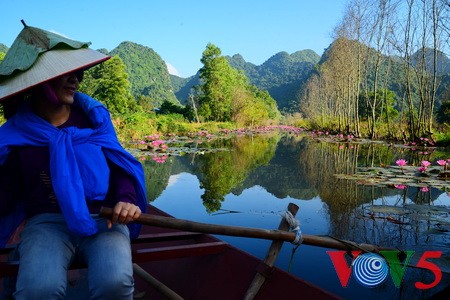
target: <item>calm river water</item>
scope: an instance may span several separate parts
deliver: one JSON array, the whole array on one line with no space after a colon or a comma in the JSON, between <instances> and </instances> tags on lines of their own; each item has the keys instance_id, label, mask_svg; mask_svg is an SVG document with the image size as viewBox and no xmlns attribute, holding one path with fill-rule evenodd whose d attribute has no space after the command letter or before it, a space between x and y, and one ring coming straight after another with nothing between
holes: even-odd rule
<instances>
[{"instance_id":1,"label":"calm river water","mask_svg":"<svg viewBox=\"0 0 450 300\"><path fill-rule=\"evenodd\" d=\"M330 139L321 140L312 138L310 134L274 133L232 137L201 144L207 150L178 156L170 156L163 162L156 162L148 156L142 158L147 178L148 198L151 204L178 218L207 223L273 229L278 229L282 214L290 202L300 207L297 216L303 233L311 235L326 235L357 242L397 248L409 252L411 258L400 286L395 285L391 275L374 287L365 286L352 272L346 288L342 286L329 254L333 249L302 245L297 248L289 243L285 243L276 262L277 266L346 299L420 299L432 296L450 284L450 198L444 190L431 187L425 189L415 186L373 185L361 184L360 180L340 178L337 174L353 174L361 167L374 167L394 165L396 160L402 158L410 163L450 158L450 154L434 148L421 149L376 143ZM237 237L218 236L223 240L256 256L263 259L270 245L270 241ZM422 289L415 286L416 282L427 284L439 282L435 287ZM443 252L438 260L429 258L437 251ZM429 262L438 266L439 271L431 272ZM209 152L209 148L222 150Z\"/></svg>"}]
</instances>

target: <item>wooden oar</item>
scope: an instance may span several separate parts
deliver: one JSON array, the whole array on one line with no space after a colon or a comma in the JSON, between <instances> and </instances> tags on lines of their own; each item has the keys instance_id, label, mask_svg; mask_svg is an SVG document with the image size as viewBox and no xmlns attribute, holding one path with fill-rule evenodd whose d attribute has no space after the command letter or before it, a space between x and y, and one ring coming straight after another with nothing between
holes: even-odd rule
<instances>
[{"instance_id":1,"label":"wooden oar","mask_svg":"<svg viewBox=\"0 0 450 300\"><path fill-rule=\"evenodd\" d=\"M138 265L135 263L133 263L133 272L151 285L168 299L173 300L182 300L183 298L175 292L161 282L151 275Z\"/></svg>"},{"instance_id":2,"label":"wooden oar","mask_svg":"<svg viewBox=\"0 0 450 300\"><path fill-rule=\"evenodd\" d=\"M186 220L171 217L167 217L148 214L143 214L135 221L145 225L176 229L191 232L197 232L211 234L256 238L272 240L279 240L293 242L296 237L296 233L279 230L272 230L235 226L230 226L202 223ZM382 250L398 250L394 248L387 248L369 244L360 244L350 241L334 239L330 237L302 234L303 240L302 244L348 251L355 250L361 250L365 252L378 252ZM113 213L111 208L101 207L100 215L107 218L111 218Z\"/></svg>"},{"instance_id":3,"label":"wooden oar","mask_svg":"<svg viewBox=\"0 0 450 300\"><path fill-rule=\"evenodd\" d=\"M246 294L244 298L246 300L251 300L255 298L266 279L266 276L261 273L262 272L257 272L252 282L247 290ZM281 249L284 241L280 240L273 240L264 260L264 265L269 267L273 267ZM289 223L284 217L279 224L278 230L288 231L290 227ZM297 214L299 207L293 203L289 203L287 210L291 213L293 217Z\"/></svg>"}]
</instances>

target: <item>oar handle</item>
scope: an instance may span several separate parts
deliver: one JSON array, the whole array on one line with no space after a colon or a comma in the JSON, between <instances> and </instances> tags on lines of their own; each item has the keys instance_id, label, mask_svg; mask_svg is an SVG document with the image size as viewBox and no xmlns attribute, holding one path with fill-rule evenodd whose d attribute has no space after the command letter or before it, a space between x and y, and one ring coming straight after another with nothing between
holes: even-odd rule
<instances>
[{"instance_id":1,"label":"oar handle","mask_svg":"<svg viewBox=\"0 0 450 300\"><path fill-rule=\"evenodd\" d=\"M281 230L271 230L234 226L229 226L203 223L186 220L170 217L166 217L142 213L140 217L135 222L147 225L175 229L192 232L197 232L211 234L246 237L274 240L282 240L292 242L295 238L295 233ZM100 215L107 218L111 218L113 213L111 208L102 207L100 211Z\"/></svg>"},{"instance_id":2,"label":"oar handle","mask_svg":"<svg viewBox=\"0 0 450 300\"><path fill-rule=\"evenodd\" d=\"M145 225L168 228L181 230L185 231L221 235L255 238L293 242L297 235L293 232L278 230L271 230L256 228L233 226L210 224L197 222L175 218L142 213L140 217L135 222ZM378 252L382 250L397 250L392 248L386 248L368 244L358 244L352 241L338 240L328 237L302 234L303 244L348 251L355 250L362 250L366 252ZM111 218L113 213L111 208L102 207L100 211L100 215L107 218Z\"/></svg>"}]
</instances>

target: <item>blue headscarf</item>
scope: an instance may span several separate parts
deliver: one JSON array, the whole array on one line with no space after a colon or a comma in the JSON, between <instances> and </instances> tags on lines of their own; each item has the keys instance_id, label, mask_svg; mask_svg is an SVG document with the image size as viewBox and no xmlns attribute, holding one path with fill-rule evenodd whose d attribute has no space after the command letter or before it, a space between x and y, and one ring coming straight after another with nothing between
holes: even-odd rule
<instances>
[{"instance_id":1,"label":"blue headscarf","mask_svg":"<svg viewBox=\"0 0 450 300\"><path fill-rule=\"evenodd\" d=\"M137 203L143 213L146 208L146 197L144 173L142 164L121 146L118 140L108 111L104 105L83 93L76 93L74 97L74 105L79 106L88 116L93 125L93 129L89 128L80 129L75 127L69 127L60 129L55 127L32 112L30 105L24 105L4 124L0 128L0 165L4 164L12 146L48 146L50 153L50 169L53 188L60 207L68 226L69 230L81 236L88 236L97 233L97 227L88 210L86 200L104 200L108 189L109 168L107 166L107 159L125 170L127 174L131 175L134 179L137 196ZM1 231L11 230L11 220L0 218L0 247L3 239L8 238L12 232L6 233ZM140 227L137 223L129 224L131 238L138 237Z\"/></svg>"}]
</instances>

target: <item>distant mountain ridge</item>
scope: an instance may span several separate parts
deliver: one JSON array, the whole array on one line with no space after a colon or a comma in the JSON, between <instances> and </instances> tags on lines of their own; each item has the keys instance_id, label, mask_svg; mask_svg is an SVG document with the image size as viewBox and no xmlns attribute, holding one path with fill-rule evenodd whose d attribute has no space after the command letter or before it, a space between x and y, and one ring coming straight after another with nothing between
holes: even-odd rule
<instances>
[{"instance_id":1,"label":"distant mountain ridge","mask_svg":"<svg viewBox=\"0 0 450 300\"><path fill-rule=\"evenodd\" d=\"M299 97L303 84L307 82L316 67L328 60L328 51L333 48L334 41L321 56L309 49L298 51L291 54L284 51L276 53L259 66L246 61L242 55L225 56L231 66L244 72L249 79L250 83L262 90L267 90L276 101L279 109L285 112L293 112L298 111ZM133 94L137 100L142 95L148 98L155 106L159 106L164 100L174 103L188 104L189 96L192 91L193 87L199 84L199 73L187 78L184 78L169 74L166 64L158 54L151 48L125 40L109 53L107 49L99 49L103 54L118 55L125 64ZM438 66L437 73L443 80L439 87L437 95L445 94L450 84L450 58L443 53L438 51ZM387 88L397 93L401 97L399 88L402 84L401 71L402 67L400 58L390 57L392 64ZM425 52L427 67L429 71L433 71L433 51L430 49ZM411 57L414 64L420 63L420 57L417 53ZM8 47L0 43L0 52L7 52ZM438 104L445 99L438 99ZM380 71L387 66L382 65ZM383 71L379 74L387 73Z\"/></svg>"},{"instance_id":2,"label":"distant mountain ridge","mask_svg":"<svg viewBox=\"0 0 450 300\"><path fill-rule=\"evenodd\" d=\"M239 70L242 70L249 79L252 84L263 90L267 90L272 97L276 100L279 110L288 109L293 102L296 102L297 94L302 84L309 78L309 74L320 60L320 56L312 50L304 50L289 54L283 51L276 54L259 66L246 61L239 53L232 56L225 56L231 66ZM171 76L174 87L175 94L181 103L186 103L189 94L193 86L199 84L199 73L185 79L172 75Z\"/></svg>"},{"instance_id":3,"label":"distant mountain ridge","mask_svg":"<svg viewBox=\"0 0 450 300\"><path fill-rule=\"evenodd\" d=\"M231 57L227 57L231 66L244 71L252 84L256 85L259 89L267 90L272 97L276 100L280 110L289 110L290 106L297 101L297 95L302 85L308 78L315 65L320 61L320 56L312 50L307 49L290 54L284 51L275 54L262 64L258 66L245 62L241 55L235 55Z\"/></svg>"},{"instance_id":4,"label":"distant mountain ridge","mask_svg":"<svg viewBox=\"0 0 450 300\"><path fill-rule=\"evenodd\" d=\"M183 78L169 74L165 63L153 49L126 40L110 52L105 49L99 49L103 54L118 55L125 64L131 85L133 95L137 98L141 95L148 96L155 105L160 105L164 100L185 105L188 101L193 87L199 84L199 73L187 78ZM242 55L225 56L231 66L244 72L249 79L250 83L263 90L267 90L271 96L275 99L280 110L289 110L293 103L297 103L297 96L302 85L308 78L315 65L319 62L321 57L312 50L307 49L290 54L284 51L275 54L259 66L246 61Z\"/></svg>"},{"instance_id":5,"label":"distant mountain ridge","mask_svg":"<svg viewBox=\"0 0 450 300\"><path fill-rule=\"evenodd\" d=\"M199 72L196 73L196 74L187 78L182 78L175 75L170 75L171 80L173 88L174 88L174 93L176 97L180 102L180 103L184 105L187 104L189 96L192 92L193 87L199 84L200 82L199 76Z\"/></svg>"},{"instance_id":6,"label":"distant mountain ridge","mask_svg":"<svg viewBox=\"0 0 450 300\"><path fill-rule=\"evenodd\" d=\"M450 73L450 58L447 57L446 54L440 51L437 51L436 55L437 59L436 61L437 65L438 66L436 71L439 76L443 75L448 74ZM433 64L434 50L429 48L427 48L424 52L426 64L426 69L430 71L428 72L433 72L434 70ZM417 65L421 60L420 53L415 53L411 58L412 64Z\"/></svg>"}]
</instances>

